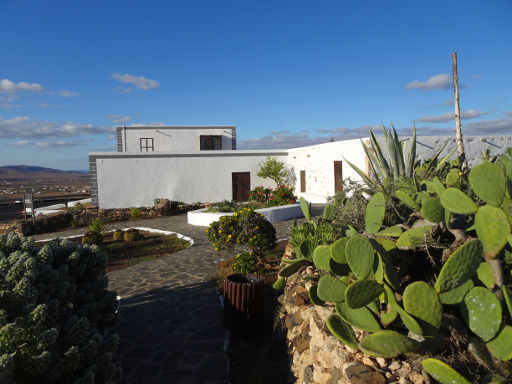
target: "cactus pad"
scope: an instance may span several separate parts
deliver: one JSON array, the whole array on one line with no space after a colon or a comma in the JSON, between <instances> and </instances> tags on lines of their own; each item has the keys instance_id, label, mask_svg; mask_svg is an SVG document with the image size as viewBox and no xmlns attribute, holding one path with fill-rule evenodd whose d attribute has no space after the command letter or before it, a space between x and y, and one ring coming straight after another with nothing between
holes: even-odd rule
<instances>
[{"instance_id":1,"label":"cactus pad","mask_svg":"<svg viewBox=\"0 0 512 384\"><path fill-rule=\"evenodd\" d=\"M395 237L399 237L402 233L403 232L401 227L397 225L389 227L388 227L376 233L377 235L384 236Z\"/></svg>"},{"instance_id":2,"label":"cactus pad","mask_svg":"<svg viewBox=\"0 0 512 384\"><path fill-rule=\"evenodd\" d=\"M473 332L485 341L488 341L494 337L500 328L502 319L502 310L500 302L493 292L486 288L482 287L473 287L466 295L461 305L462 316L469 327Z\"/></svg>"},{"instance_id":3,"label":"cactus pad","mask_svg":"<svg viewBox=\"0 0 512 384\"><path fill-rule=\"evenodd\" d=\"M475 216L475 225L477 234L483 245L484 252L484 256L490 259L494 259L506 244L508 235L510 234L511 230L506 214L502 209L496 208L489 205L486 205L479 208L477 213Z\"/></svg>"},{"instance_id":4,"label":"cactus pad","mask_svg":"<svg viewBox=\"0 0 512 384\"><path fill-rule=\"evenodd\" d=\"M395 196L403 203L409 207L415 210L419 210L420 208L419 204L412 198L406 193L400 190L395 191Z\"/></svg>"},{"instance_id":5,"label":"cactus pad","mask_svg":"<svg viewBox=\"0 0 512 384\"><path fill-rule=\"evenodd\" d=\"M422 216L426 219L431 222L436 223L444 221L445 215L444 208L441 204L440 199L436 197L429 197L424 199L422 203L421 212Z\"/></svg>"},{"instance_id":6,"label":"cactus pad","mask_svg":"<svg viewBox=\"0 0 512 384\"><path fill-rule=\"evenodd\" d=\"M425 282L421 281L417 281L408 285L405 289L403 295L403 301L404 309L410 314L414 316L419 320L418 322L423 330L423 335L429 336L433 336L437 334L442 321L442 306L437 293L434 288Z\"/></svg>"},{"instance_id":7,"label":"cactus pad","mask_svg":"<svg viewBox=\"0 0 512 384\"><path fill-rule=\"evenodd\" d=\"M330 271L330 246L326 245L321 245L316 247L313 253L313 261L316 267L322 270Z\"/></svg>"},{"instance_id":8,"label":"cactus pad","mask_svg":"<svg viewBox=\"0 0 512 384\"><path fill-rule=\"evenodd\" d=\"M279 277L273 285L272 284L273 289L277 290L278 291L283 290L286 284L284 277Z\"/></svg>"},{"instance_id":9,"label":"cactus pad","mask_svg":"<svg viewBox=\"0 0 512 384\"><path fill-rule=\"evenodd\" d=\"M384 219L386 206L385 205L385 200L383 192L378 192L371 198L366 208L365 220L366 230L369 233L375 234L381 228Z\"/></svg>"},{"instance_id":10,"label":"cactus pad","mask_svg":"<svg viewBox=\"0 0 512 384\"><path fill-rule=\"evenodd\" d=\"M353 331L351 327L342 320L338 315L332 314L326 319L326 324L330 332L337 338L345 344L354 350L358 350L359 347L358 342Z\"/></svg>"},{"instance_id":11,"label":"cactus pad","mask_svg":"<svg viewBox=\"0 0 512 384\"><path fill-rule=\"evenodd\" d=\"M446 189L442 182L436 177L434 177L432 181L433 187L438 195L440 196L445 190Z\"/></svg>"},{"instance_id":12,"label":"cactus pad","mask_svg":"<svg viewBox=\"0 0 512 384\"><path fill-rule=\"evenodd\" d=\"M296 272L301 268L304 266L308 265L309 263L307 259L299 259L295 261L294 261L282 269L278 272L279 277L288 277L295 273Z\"/></svg>"},{"instance_id":13,"label":"cactus pad","mask_svg":"<svg viewBox=\"0 0 512 384\"><path fill-rule=\"evenodd\" d=\"M329 261L329 267L331 272L336 275L341 276L347 275L352 273L351 272L350 267L346 264L342 264L338 263L331 258Z\"/></svg>"},{"instance_id":14,"label":"cactus pad","mask_svg":"<svg viewBox=\"0 0 512 384\"><path fill-rule=\"evenodd\" d=\"M503 200L505 194L506 180L503 170L499 165L488 162L485 162L472 168L468 176L469 182L473 190L479 198L486 202L486 203L495 207L499 206Z\"/></svg>"},{"instance_id":15,"label":"cactus pad","mask_svg":"<svg viewBox=\"0 0 512 384\"><path fill-rule=\"evenodd\" d=\"M507 361L512 359L512 342L511 344L512 336L512 327L506 324L503 328L493 340L489 341L486 345L489 350L494 356L503 361Z\"/></svg>"},{"instance_id":16,"label":"cactus pad","mask_svg":"<svg viewBox=\"0 0 512 384\"><path fill-rule=\"evenodd\" d=\"M470 214L475 213L478 209L477 205L474 202L468 195L458 189L454 188L447 188L443 193L440 200L443 207L451 212L461 214Z\"/></svg>"},{"instance_id":17,"label":"cactus pad","mask_svg":"<svg viewBox=\"0 0 512 384\"><path fill-rule=\"evenodd\" d=\"M336 213L336 209L334 205L330 204L330 205L325 206L323 214L323 218L326 220L331 221L334 219Z\"/></svg>"},{"instance_id":18,"label":"cactus pad","mask_svg":"<svg viewBox=\"0 0 512 384\"><path fill-rule=\"evenodd\" d=\"M360 350L372 356L379 357L389 358L397 356L401 354L416 351L421 345L421 343L406 336L394 331L384 330L385 331L380 331L370 334L360 341Z\"/></svg>"},{"instance_id":19,"label":"cactus pad","mask_svg":"<svg viewBox=\"0 0 512 384\"><path fill-rule=\"evenodd\" d=\"M384 286L386 295L386 299L388 303L398 314L402 320L407 329L416 334L421 335L423 331L421 327L416 320L403 309L400 306L397 302L393 292L387 285Z\"/></svg>"},{"instance_id":20,"label":"cactus pad","mask_svg":"<svg viewBox=\"0 0 512 384\"><path fill-rule=\"evenodd\" d=\"M459 170L457 169L451 169L448 173L445 180L447 186L451 187L453 186L457 186L460 180Z\"/></svg>"},{"instance_id":21,"label":"cactus pad","mask_svg":"<svg viewBox=\"0 0 512 384\"><path fill-rule=\"evenodd\" d=\"M368 332L376 332L381 329L377 321L368 308L364 307L355 309L350 308L347 304L343 302L344 303L336 303L335 309L338 314L344 321L361 330Z\"/></svg>"},{"instance_id":22,"label":"cactus pad","mask_svg":"<svg viewBox=\"0 0 512 384\"><path fill-rule=\"evenodd\" d=\"M349 238L347 237L343 237L334 242L331 246L331 257L334 261L338 263L345 264L347 263L345 251L346 243L348 242Z\"/></svg>"},{"instance_id":23,"label":"cactus pad","mask_svg":"<svg viewBox=\"0 0 512 384\"><path fill-rule=\"evenodd\" d=\"M468 279L465 283L451 290L440 293L439 296L442 304L452 305L461 303L468 291L473 288L474 284L472 280Z\"/></svg>"},{"instance_id":24,"label":"cactus pad","mask_svg":"<svg viewBox=\"0 0 512 384\"><path fill-rule=\"evenodd\" d=\"M396 318L398 315L398 313L395 308L393 308L390 304L390 300L388 297L388 291L386 290L384 295L383 295L381 300L381 304L385 305L385 310L381 310L381 314L380 318L382 325L387 326L393 322ZM392 291L390 295L393 295Z\"/></svg>"},{"instance_id":25,"label":"cactus pad","mask_svg":"<svg viewBox=\"0 0 512 384\"><path fill-rule=\"evenodd\" d=\"M478 268L476 272L478 278L487 288L492 289L492 288L495 284L495 283L491 268L487 262L482 262Z\"/></svg>"},{"instance_id":26,"label":"cactus pad","mask_svg":"<svg viewBox=\"0 0 512 384\"><path fill-rule=\"evenodd\" d=\"M320 306L324 304L324 301L319 298L318 295L317 291L318 287L317 285L312 285L309 290L308 293L309 297L311 302L316 305L320 305Z\"/></svg>"},{"instance_id":27,"label":"cactus pad","mask_svg":"<svg viewBox=\"0 0 512 384\"><path fill-rule=\"evenodd\" d=\"M307 259L311 261L313 260L313 254L315 247L313 243L310 239L305 239L300 243L299 248L300 254L302 257Z\"/></svg>"},{"instance_id":28,"label":"cactus pad","mask_svg":"<svg viewBox=\"0 0 512 384\"><path fill-rule=\"evenodd\" d=\"M308 202L302 197L300 197L300 206L304 216L308 222L310 219L310 214Z\"/></svg>"},{"instance_id":29,"label":"cactus pad","mask_svg":"<svg viewBox=\"0 0 512 384\"><path fill-rule=\"evenodd\" d=\"M344 301L345 297L344 292L345 294L346 285L340 280L336 278L331 276L326 275L321 277L318 284L317 293L318 297L323 301L328 302L339 302Z\"/></svg>"},{"instance_id":30,"label":"cactus pad","mask_svg":"<svg viewBox=\"0 0 512 384\"><path fill-rule=\"evenodd\" d=\"M383 286L374 281L370 280L358 280L349 285L345 291L345 301L349 307L353 309L363 307L375 300L384 292Z\"/></svg>"},{"instance_id":31,"label":"cactus pad","mask_svg":"<svg viewBox=\"0 0 512 384\"><path fill-rule=\"evenodd\" d=\"M374 262L374 248L367 238L359 236L355 236L348 241L345 249L347 261L351 269L358 279L364 279L371 273Z\"/></svg>"},{"instance_id":32,"label":"cactus pad","mask_svg":"<svg viewBox=\"0 0 512 384\"><path fill-rule=\"evenodd\" d=\"M437 292L442 293L453 289L463 284L474 275L482 260L482 253L483 247L479 239L474 239L465 243L456 250L448 259L443 266L436 282L435 287Z\"/></svg>"},{"instance_id":33,"label":"cactus pad","mask_svg":"<svg viewBox=\"0 0 512 384\"><path fill-rule=\"evenodd\" d=\"M426 234L430 233L432 226L425 226L423 227L419 227L410 229L404 232L398 239L396 243L397 247L401 249L413 249L419 244L423 243L425 238Z\"/></svg>"},{"instance_id":34,"label":"cactus pad","mask_svg":"<svg viewBox=\"0 0 512 384\"><path fill-rule=\"evenodd\" d=\"M446 364L436 359L429 358L422 361L422 365L425 371L437 381L442 384L471 384L469 381L452 368Z\"/></svg>"}]
</instances>

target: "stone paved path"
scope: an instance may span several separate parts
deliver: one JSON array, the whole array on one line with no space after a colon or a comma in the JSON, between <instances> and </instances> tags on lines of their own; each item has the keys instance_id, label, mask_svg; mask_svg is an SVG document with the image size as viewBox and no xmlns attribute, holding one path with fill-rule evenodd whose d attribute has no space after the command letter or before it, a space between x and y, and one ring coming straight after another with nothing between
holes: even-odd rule
<instances>
[{"instance_id":1,"label":"stone paved path","mask_svg":"<svg viewBox=\"0 0 512 384\"><path fill-rule=\"evenodd\" d=\"M184 215L127 222L110 223L106 225L107 230L138 226L177 232L195 239L192 247L169 256L142 263L108 274L110 289L116 290L121 297L120 309L122 318L116 329L121 339L117 358L121 360L124 373L122 383L161 384L166 383L216 384L227 383L227 357L223 350L224 334L220 301L211 278L216 269L212 255L214 250L206 238L205 227L189 226ZM52 237L84 234L85 228L35 236L35 240ZM275 224L278 238L289 237L290 221Z\"/></svg>"}]
</instances>

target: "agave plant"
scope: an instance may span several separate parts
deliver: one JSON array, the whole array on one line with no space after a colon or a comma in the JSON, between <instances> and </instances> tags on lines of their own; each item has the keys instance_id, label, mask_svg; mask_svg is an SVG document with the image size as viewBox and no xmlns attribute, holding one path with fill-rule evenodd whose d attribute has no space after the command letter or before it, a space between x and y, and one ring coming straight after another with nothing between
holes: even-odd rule
<instances>
[{"instance_id":1,"label":"agave plant","mask_svg":"<svg viewBox=\"0 0 512 384\"><path fill-rule=\"evenodd\" d=\"M407 150L407 143L408 139L400 140L394 126L390 129L382 126L387 152L387 157L385 157L382 148L371 129L369 130L370 136L370 147L361 140L361 142L364 150L369 160L370 169L374 179L369 175L346 159L345 160L361 177L366 184L371 187L382 187L385 180L389 178L398 179L402 177L406 177L410 178L414 176L415 170L419 164L419 160L416 160L416 129L413 122L413 135L411 139L409 148ZM432 164L436 164L436 169L444 164L453 153L453 150L438 162L436 161L447 143L447 141L432 159Z\"/></svg>"}]
</instances>

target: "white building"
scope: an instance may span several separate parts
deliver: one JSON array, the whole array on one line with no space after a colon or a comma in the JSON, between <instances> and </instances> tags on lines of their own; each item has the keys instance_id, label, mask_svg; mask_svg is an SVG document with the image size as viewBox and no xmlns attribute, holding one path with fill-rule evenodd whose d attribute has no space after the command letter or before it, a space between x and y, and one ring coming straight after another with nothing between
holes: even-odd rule
<instances>
[{"instance_id":1,"label":"white building","mask_svg":"<svg viewBox=\"0 0 512 384\"><path fill-rule=\"evenodd\" d=\"M369 164L359 139L334 142L299 148L275 150L236 150L236 129L233 125L212 127L117 127L118 152L90 153L89 158L91 181L92 204L101 208L117 208L147 206L152 205L155 198L166 198L171 200L187 202L211 202L225 200L246 200L248 191L259 185L274 186L271 180L258 177L259 164L265 161L269 155L285 163L291 174L290 183L295 184L295 194L311 202L325 202L341 188L343 179L350 178L358 181L359 175L346 163L345 158L367 172ZM481 161L482 152L488 148L491 155L505 152L506 148L512 146L512 136L468 136L463 138L467 159L473 166ZM449 137L422 136L417 138L417 158L429 158L439 150L445 141L450 141L442 153L448 153L455 145L455 138ZM363 141L370 142L366 136Z\"/></svg>"}]
</instances>

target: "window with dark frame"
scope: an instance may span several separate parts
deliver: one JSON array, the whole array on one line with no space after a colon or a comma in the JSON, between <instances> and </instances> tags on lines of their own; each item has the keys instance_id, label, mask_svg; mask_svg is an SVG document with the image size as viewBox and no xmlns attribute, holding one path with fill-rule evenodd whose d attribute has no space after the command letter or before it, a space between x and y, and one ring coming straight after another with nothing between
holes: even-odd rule
<instances>
[{"instance_id":1,"label":"window with dark frame","mask_svg":"<svg viewBox=\"0 0 512 384\"><path fill-rule=\"evenodd\" d=\"M205 135L201 135L200 138L200 150L221 150L222 148L222 136Z\"/></svg>"},{"instance_id":2,"label":"window with dark frame","mask_svg":"<svg viewBox=\"0 0 512 384\"><path fill-rule=\"evenodd\" d=\"M140 151L154 151L154 139L152 138L140 138Z\"/></svg>"}]
</instances>

